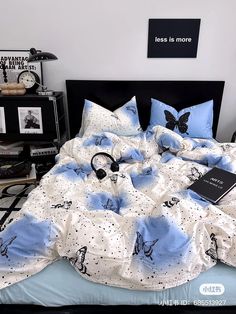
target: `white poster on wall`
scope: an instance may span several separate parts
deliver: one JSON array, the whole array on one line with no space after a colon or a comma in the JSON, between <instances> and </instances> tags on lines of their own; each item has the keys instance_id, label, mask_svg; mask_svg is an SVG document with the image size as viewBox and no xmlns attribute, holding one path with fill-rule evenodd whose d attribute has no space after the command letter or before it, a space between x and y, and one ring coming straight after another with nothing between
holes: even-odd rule
<instances>
[{"instance_id":1,"label":"white poster on wall","mask_svg":"<svg viewBox=\"0 0 236 314\"><path fill-rule=\"evenodd\" d=\"M42 66L41 62L27 63L30 52L29 50L0 50L0 84L5 83L13 83L18 82L18 77L20 73L30 70L31 72L35 72L39 77L41 85L43 83L42 70ZM36 51L39 52L39 50Z\"/></svg>"}]
</instances>

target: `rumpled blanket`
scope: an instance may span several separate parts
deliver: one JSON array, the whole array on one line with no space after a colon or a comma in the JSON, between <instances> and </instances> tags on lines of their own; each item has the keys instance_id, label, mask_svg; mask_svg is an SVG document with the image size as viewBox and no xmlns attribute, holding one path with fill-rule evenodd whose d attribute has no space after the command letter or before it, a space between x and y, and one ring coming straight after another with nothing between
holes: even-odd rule
<instances>
[{"instance_id":1,"label":"rumpled blanket","mask_svg":"<svg viewBox=\"0 0 236 314\"><path fill-rule=\"evenodd\" d=\"M161 290L182 284L196 277L202 272L214 266L218 260L232 266L236 265L235 235L236 231L236 189L232 190L215 206L187 188L213 167L217 167L236 173L236 145L231 143L218 143L211 140L185 138L161 126L158 126L132 137L118 136L112 133L92 134L88 137L76 138L65 143L57 157L57 163L41 180L39 186L31 192L21 211L11 220L7 220L1 228L0 237L0 289L13 284L38 272L51 263L61 258L67 258L73 267L86 279L104 284L139 290ZM107 174L104 179L98 180L90 165L91 157L98 152L105 152L110 154L119 162L120 172L112 172L110 168L110 160L101 156L97 157L95 161L96 168L103 168Z\"/></svg>"}]
</instances>

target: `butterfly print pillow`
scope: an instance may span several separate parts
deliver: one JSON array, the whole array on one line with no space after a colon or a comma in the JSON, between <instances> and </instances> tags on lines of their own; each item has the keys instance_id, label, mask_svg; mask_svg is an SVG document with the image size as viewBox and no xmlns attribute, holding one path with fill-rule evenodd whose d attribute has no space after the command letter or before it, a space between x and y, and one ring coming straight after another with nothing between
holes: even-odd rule
<instances>
[{"instance_id":1,"label":"butterfly print pillow","mask_svg":"<svg viewBox=\"0 0 236 314\"><path fill-rule=\"evenodd\" d=\"M118 135L126 136L130 136L139 134L142 130L140 125L138 111L135 97L114 111L111 111L89 100L85 100L83 111L82 119L81 128L77 136L88 136L103 132L111 132Z\"/></svg>"},{"instance_id":2,"label":"butterfly print pillow","mask_svg":"<svg viewBox=\"0 0 236 314\"><path fill-rule=\"evenodd\" d=\"M175 108L160 101L152 98L151 114L149 127L153 127L159 125L163 126L174 131L184 137L205 138L212 138L213 112L213 100L208 101L204 103L186 108L185 108L178 112Z\"/></svg>"}]
</instances>

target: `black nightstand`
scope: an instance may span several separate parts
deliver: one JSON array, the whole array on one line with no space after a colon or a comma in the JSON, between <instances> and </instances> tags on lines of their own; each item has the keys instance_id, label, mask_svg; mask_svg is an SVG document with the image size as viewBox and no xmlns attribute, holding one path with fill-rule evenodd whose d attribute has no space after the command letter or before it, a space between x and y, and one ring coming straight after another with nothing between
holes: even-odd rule
<instances>
[{"instance_id":1,"label":"black nightstand","mask_svg":"<svg viewBox=\"0 0 236 314\"><path fill-rule=\"evenodd\" d=\"M26 94L22 96L6 96L0 95L0 108L3 108L5 119L5 125L6 133L0 133L0 141L20 141L29 142L48 141L52 141L60 146L64 140L68 138L67 131L67 120L63 100L63 92L55 92L54 96L41 96L34 94ZM35 124L41 126L37 129L27 128L23 120L30 110L37 118L41 117L41 121ZM0 117L0 123L2 118Z\"/></svg>"},{"instance_id":2,"label":"black nightstand","mask_svg":"<svg viewBox=\"0 0 236 314\"><path fill-rule=\"evenodd\" d=\"M34 94L26 94L22 96L4 96L0 94L0 141L23 141L24 145L24 150L23 159L28 159L35 163L41 165L41 169L45 170L44 168L53 166L55 156L44 155L40 153L36 158L30 156L30 145L39 145L46 142L55 144L54 145L59 149L68 138L68 122L67 113L65 109L63 98L63 92L55 92L53 96L41 96Z\"/></svg>"}]
</instances>

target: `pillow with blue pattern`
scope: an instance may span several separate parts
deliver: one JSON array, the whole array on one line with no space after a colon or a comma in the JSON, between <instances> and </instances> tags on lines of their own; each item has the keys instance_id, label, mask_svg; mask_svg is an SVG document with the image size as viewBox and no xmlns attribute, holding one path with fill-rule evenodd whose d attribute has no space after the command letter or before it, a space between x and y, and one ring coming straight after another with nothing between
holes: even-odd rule
<instances>
[{"instance_id":1,"label":"pillow with blue pattern","mask_svg":"<svg viewBox=\"0 0 236 314\"><path fill-rule=\"evenodd\" d=\"M136 100L135 96L125 104L114 111L111 111L89 100L85 100L83 111L81 128L79 132L78 136L88 136L92 134L104 132L111 132L117 134L117 135L130 136L139 134L142 130L140 125L137 107Z\"/></svg>"},{"instance_id":2,"label":"pillow with blue pattern","mask_svg":"<svg viewBox=\"0 0 236 314\"><path fill-rule=\"evenodd\" d=\"M151 107L151 114L149 127L153 127L157 125L161 125L174 131L184 137L208 138L212 138L213 134L212 132L213 118L213 100L208 101L201 104L185 108L178 112L175 108L160 101L155 99L151 99L152 104Z\"/></svg>"}]
</instances>

